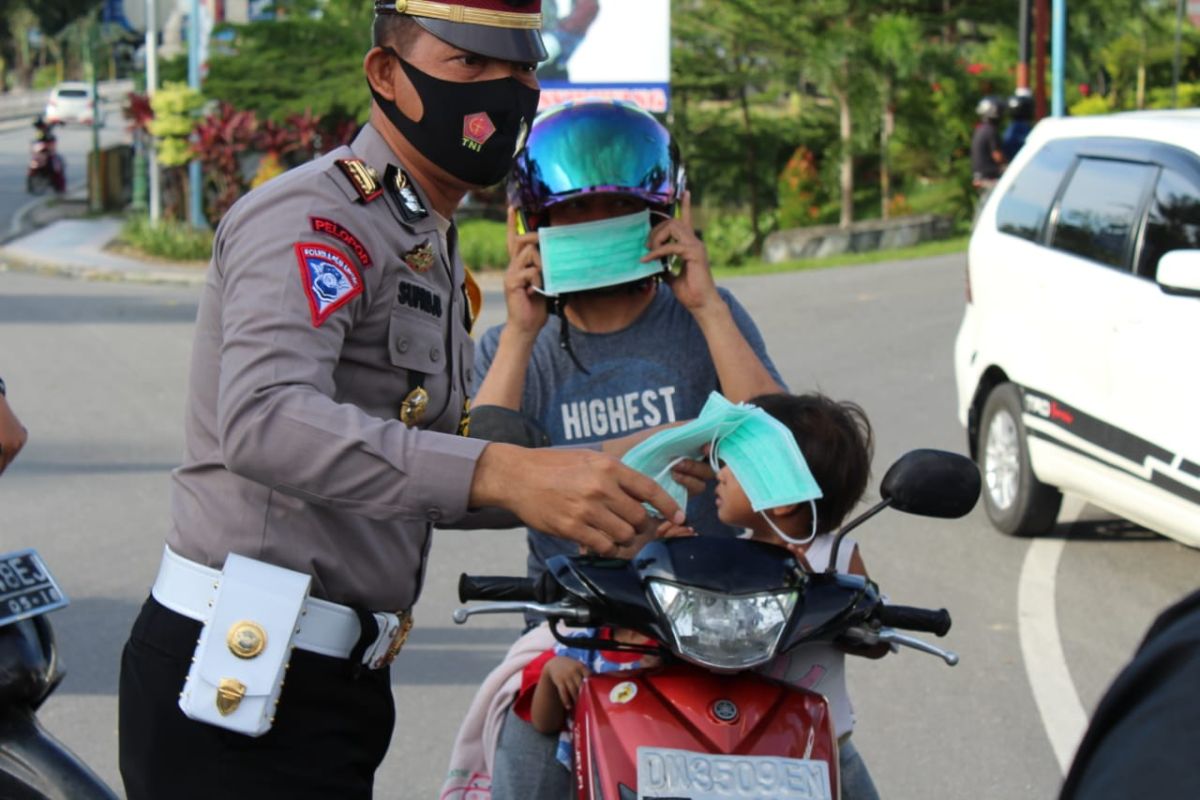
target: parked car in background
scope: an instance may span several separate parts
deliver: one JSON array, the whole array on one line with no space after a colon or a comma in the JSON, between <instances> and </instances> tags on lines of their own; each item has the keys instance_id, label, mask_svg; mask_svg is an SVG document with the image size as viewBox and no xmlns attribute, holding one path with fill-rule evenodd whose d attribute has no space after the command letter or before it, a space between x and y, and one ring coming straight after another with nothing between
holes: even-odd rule
<instances>
[{"instance_id":1,"label":"parked car in background","mask_svg":"<svg viewBox=\"0 0 1200 800\"><path fill-rule=\"evenodd\" d=\"M1033 535L1054 526L1064 491L1191 546L1200 547L1200 279L1200 109L1044 120L1039 123L982 208L969 244L966 311L954 346L959 418L985 479L984 504L993 525L1008 534Z\"/></svg>"},{"instance_id":2,"label":"parked car in background","mask_svg":"<svg viewBox=\"0 0 1200 800\"><path fill-rule=\"evenodd\" d=\"M44 118L47 122L60 122L66 124L92 125L94 116L98 111L91 84L83 82L65 82L59 84L52 90L47 103ZM98 122L103 123L102 112Z\"/></svg>"}]
</instances>

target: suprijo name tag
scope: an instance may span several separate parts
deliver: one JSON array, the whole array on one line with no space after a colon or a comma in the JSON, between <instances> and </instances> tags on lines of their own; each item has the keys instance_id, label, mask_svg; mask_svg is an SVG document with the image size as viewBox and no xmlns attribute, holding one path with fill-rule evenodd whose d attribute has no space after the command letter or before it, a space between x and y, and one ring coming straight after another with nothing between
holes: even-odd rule
<instances>
[{"instance_id":1,"label":"suprijo name tag","mask_svg":"<svg viewBox=\"0 0 1200 800\"><path fill-rule=\"evenodd\" d=\"M820 760L699 753L666 748L638 747L638 800L654 800L658 798L702 800L832 800L831 789L827 764Z\"/></svg>"},{"instance_id":2,"label":"suprijo name tag","mask_svg":"<svg viewBox=\"0 0 1200 800\"><path fill-rule=\"evenodd\" d=\"M35 550L28 549L0 555L0 626L38 615L66 606L69 602Z\"/></svg>"}]
</instances>

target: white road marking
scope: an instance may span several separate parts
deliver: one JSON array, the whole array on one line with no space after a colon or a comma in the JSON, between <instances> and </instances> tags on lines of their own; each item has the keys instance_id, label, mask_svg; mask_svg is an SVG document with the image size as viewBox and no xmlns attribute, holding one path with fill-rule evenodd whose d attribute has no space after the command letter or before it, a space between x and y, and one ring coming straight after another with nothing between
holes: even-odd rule
<instances>
[{"instance_id":1,"label":"white road marking","mask_svg":"<svg viewBox=\"0 0 1200 800\"><path fill-rule=\"evenodd\" d=\"M1029 546L1020 576L1018 588L1018 613L1019 635L1024 663L1035 701L1061 771L1065 775L1088 723L1088 719L1070 675L1058 630L1055 596L1056 572L1066 539L1034 539ZM1069 503L1070 498L1066 498L1059 526L1068 526L1074 522L1083 504Z\"/></svg>"}]
</instances>

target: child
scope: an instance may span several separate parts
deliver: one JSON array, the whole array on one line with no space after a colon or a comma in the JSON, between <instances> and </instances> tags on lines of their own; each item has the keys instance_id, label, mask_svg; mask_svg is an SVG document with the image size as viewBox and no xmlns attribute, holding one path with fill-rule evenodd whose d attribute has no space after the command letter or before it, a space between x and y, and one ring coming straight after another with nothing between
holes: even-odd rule
<instances>
[{"instance_id":1,"label":"child","mask_svg":"<svg viewBox=\"0 0 1200 800\"><path fill-rule=\"evenodd\" d=\"M719 465L716 501L720 521L747 529L750 539L788 547L816 573L828 567L835 531L865 492L873 449L871 428L864 411L855 403L839 402L815 393L796 396L783 394L762 395L749 401L782 423L792 432L823 495L813 503L791 504L755 512L729 466ZM761 670L765 675L826 695L839 739L839 758L843 800L878 800L878 795L866 767L850 739L855 720L845 681L844 652L831 644L817 643L802 645L780 656ZM840 549L837 571L864 576L868 575L856 542L846 537Z\"/></svg>"}]
</instances>

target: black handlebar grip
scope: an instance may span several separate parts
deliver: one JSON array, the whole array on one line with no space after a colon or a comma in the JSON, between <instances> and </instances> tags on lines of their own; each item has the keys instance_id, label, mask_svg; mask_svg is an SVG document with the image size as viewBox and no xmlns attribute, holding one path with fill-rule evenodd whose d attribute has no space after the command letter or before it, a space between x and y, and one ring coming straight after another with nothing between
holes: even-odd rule
<instances>
[{"instance_id":1,"label":"black handlebar grip","mask_svg":"<svg viewBox=\"0 0 1200 800\"><path fill-rule=\"evenodd\" d=\"M464 603L477 600L531 602L538 601L536 582L528 578L483 576L472 576L464 573L460 575L458 590L459 600Z\"/></svg>"},{"instance_id":2,"label":"black handlebar grip","mask_svg":"<svg viewBox=\"0 0 1200 800\"><path fill-rule=\"evenodd\" d=\"M880 610L878 616L879 621L886 626L914 631L930 633L940 637L944 636L951 628L952 622L949 612L945 609L934 610L894 605L885 605Z\"/></svg>"}]
</instances>

